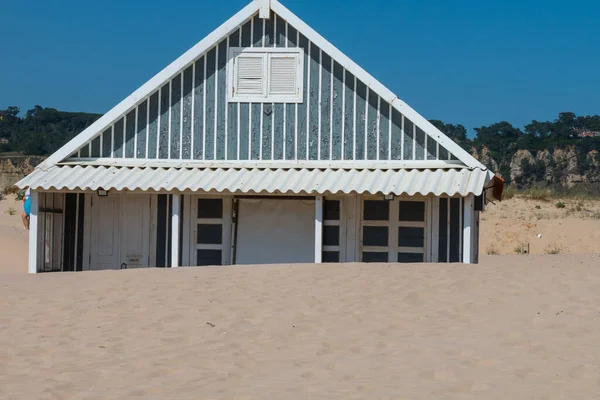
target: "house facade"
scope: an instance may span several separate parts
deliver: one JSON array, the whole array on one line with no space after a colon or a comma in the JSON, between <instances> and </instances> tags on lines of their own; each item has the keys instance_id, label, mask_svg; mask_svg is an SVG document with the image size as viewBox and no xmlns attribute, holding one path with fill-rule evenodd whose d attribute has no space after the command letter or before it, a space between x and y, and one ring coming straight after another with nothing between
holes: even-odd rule
<instances>
[{"instance_id":1,"label":"house facade","mask_svg":"<svg viewBox=\"0 0 600 400\"><path fill-rule=\"evenodd\" d=\"M32 189L29 258L29 272L269 263L372 262L478 262L479 213L483 210L486 196L501 194L501 180L276 0L255 0L56 152L16 185Z\"/></svg>"}]
</instances>

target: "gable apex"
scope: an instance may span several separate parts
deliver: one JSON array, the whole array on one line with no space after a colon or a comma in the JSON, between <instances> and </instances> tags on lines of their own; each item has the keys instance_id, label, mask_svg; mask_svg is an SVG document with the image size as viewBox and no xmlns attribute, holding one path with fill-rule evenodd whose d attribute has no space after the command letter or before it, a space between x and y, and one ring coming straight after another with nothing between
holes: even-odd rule
<instances>
[{"instance_id":1,"label":"gable apex","mask_svg":"<svg viewBox=\"0 0 600 400\"><path fill-rule=\"evenodd\" d=\"M330 59L332 67L334 62L343 68L344 74L348 72L361 82L365 87L385 104L386 112L389 103L388 122L391 134L392 109L399 113L413 123L416 128L412 135L416 135L418 129L437 143L469 168L477 168L485 170L486 168L457 144L445 135L378 81L281 4L278 0L253 0L252 2L143 85L97 121L53 154L37 168L45 169L65 160L83 146L100 136L118 120L129 113L136 111L135 117L137 122L137 107L145 102L160 89L166 85L170 87L172 79L181 75L181 84L179 91L183 85L183 72L212 49L239 29L241 38L241 26L257 16L268 23L274 24L273 19L283 21L304 37ZM374 107L378 113L379 107L376 101ZM276 17L272 17L271 10ZM359 118L355 114L353 118ZM365 125L365 135L367 130Z\"/></svg>"}]
</instances>

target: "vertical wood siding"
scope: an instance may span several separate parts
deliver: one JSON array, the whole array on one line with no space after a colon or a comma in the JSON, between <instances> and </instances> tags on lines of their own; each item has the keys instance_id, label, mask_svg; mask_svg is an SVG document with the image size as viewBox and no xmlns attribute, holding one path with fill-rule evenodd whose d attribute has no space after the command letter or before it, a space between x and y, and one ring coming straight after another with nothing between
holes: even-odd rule
<instances>
[{"instance_id":1,"label":"vertical wood siding","mask_svg":"<svg viewBox=\"0 0 600 400\"><path fill-rule=\"evenodd\" d=\"M183 69L169 81L89 143L81 148L72 156L84 158L112 157L117 158L205 160L454 160L456 158L382 98L284 20L273 14L269 20L263 20L255 16L234 30L218 44ZM230 47L247 47L301 47L304 51L303 103L227 103L227 60Z\"/></svg>"}]
</instances>

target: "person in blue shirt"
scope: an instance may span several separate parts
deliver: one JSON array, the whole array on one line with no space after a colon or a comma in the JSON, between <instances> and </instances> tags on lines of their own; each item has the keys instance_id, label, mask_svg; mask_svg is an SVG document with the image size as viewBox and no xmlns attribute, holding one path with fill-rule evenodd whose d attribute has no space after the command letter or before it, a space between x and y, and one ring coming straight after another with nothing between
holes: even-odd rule
<instances>
[{"instance_id":1,"label":"person in blue shirt","mask_svg":"<svg viewBox=\"0 0 600 400\"><path fill-rule=\"evenodd\" d=\"M23 222L25 229L29 230L30 212L30 202L31 202L30 198L31 194L30 193L30 189L28 188L25 193L23 197L23 211L21 214Z\"/></svg>"}]
</instances>

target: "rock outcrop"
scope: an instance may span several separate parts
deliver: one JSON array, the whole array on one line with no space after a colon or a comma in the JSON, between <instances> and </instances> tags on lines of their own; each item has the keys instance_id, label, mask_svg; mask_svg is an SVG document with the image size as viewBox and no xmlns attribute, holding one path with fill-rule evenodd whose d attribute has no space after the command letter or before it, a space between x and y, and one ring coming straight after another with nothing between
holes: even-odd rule
<instances>
[{"instance_id":1,"label":"rock outcrop","mask_svg":"<svg viewBox=\"0 0 600 400\"><path fill-rule=\"evenodd\" d=\"M43 161L45 157L27 156L4 156L0 157L0 191L4 191L4 189L14 184L28 174L33 171L34 168Z\"/></svg>"}]
</instances>

